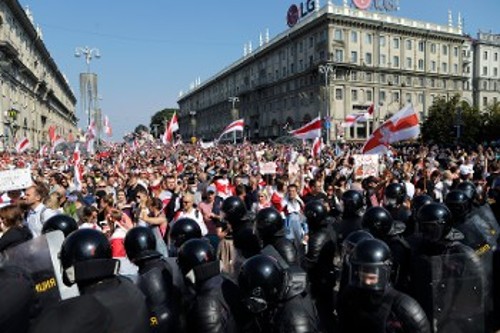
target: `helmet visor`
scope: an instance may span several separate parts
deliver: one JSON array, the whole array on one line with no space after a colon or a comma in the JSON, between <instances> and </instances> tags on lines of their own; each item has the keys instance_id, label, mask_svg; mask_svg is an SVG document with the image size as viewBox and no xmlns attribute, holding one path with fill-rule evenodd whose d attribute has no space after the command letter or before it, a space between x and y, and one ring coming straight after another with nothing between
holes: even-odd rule
<instances>
[{"instance_id":1,"label":"helmet visor","mask_svg":"<svg viewBox=\"0 0 500 333\"><path fill-rule=\"evenodd\" d=\"M388 265L384 264L370 264L350 263L350 272L349 285L353 287L364 289L373 290L384 290L388 285L390 281L390 269Z\"/></svg>"},{"instance_id":2,"label":"helmet visor","mask_svg":"<svg viewBox=\"0 0 500 333\"><path fill-rule=\"evenodd\" d=\"M419 223L419 231L424 239L426 239L430 241L438 241L442 239L444 231L443 225L439 223L437 222L439 221L434 221L430 222L423 222Z\"/></svg>"}]
</instances>

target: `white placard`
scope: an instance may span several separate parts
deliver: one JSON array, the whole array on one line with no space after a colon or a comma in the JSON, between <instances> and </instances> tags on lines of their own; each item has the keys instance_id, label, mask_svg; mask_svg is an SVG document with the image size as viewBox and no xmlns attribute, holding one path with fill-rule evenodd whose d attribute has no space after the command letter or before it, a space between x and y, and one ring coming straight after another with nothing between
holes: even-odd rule
<instances>
[{"instance_id":1,"label":"white placard","mask_svg":"<svg viewBox=\"0 0 500 333\"><path fill-rule=\"evenodd\" d=\"M354 176L357 178L365 178L369 176L373 176L377 177L379 173L379 155L370 155L356 154L353 155L354 161Z\"/></svg>"},{"instance_id":2,"label":"white placard","mask_svg":"<svg viewBox=\"0 0 500 333\"><path fill-rule=\"evenodd\" d=\"M14 190L24 189L32 186L31 170L28 168L25 169L19 169L0 171L0 192L4 192Z\"/></svg>"},{"instance_id":3,"label":"white placard","mask_svg":"<svg viewBox=\"0 0 500 333\"><path fill-rule=\"evenodd\" d=\"M260 172L262 175L269 174L276 174L276 172L277 166L275 162L269 162L265 163L259 163L259 168Z\"/></svg>"}]
</instances>

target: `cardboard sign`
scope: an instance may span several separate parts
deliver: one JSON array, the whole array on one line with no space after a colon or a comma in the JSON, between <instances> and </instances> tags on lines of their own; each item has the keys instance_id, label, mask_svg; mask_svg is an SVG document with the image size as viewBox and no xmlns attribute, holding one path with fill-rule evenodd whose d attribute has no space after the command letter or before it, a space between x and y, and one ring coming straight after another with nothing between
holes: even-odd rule
<instances>
[{"instance_id":1,"label":"cardboard sign","mask_svg":"<svg viewBox=\"0 0 500 333\"><path fill-rule=\"evenodd\" d=\"M294 175L298 174L298 173L300 169L299 165L295 163L290 163L288 166L288 174L290 175Z\"/></svg>"},{"instance_id":2,"label":"cardboard sign","mask_svg":"<svg viewBox=\"0 0 500 333\"><path fill-rule=\"evenodd\" d=\"M0 171L0 192L4 192L14 190L24 189L32 186L31 170L28 168L25 169L19 169Z\"/></svg>"},{"instance_id":3,"label":"cardboard sign","mask_svg":"<svg viewBox=\"0 0 500 333\"><path fill-rule=\"evenodd\" d=\"M354 161L354 178L365 178L369 176L373 176L378 177L379 171L379 155L368 155L357 154L353 155Z\"/></svg>"},{"instance_id":4,"label":"cardboard sign","mask_svg":"<svg viewBox=\"0 0 500 333\"><path fill-rule=\"evenodd\" d=\"M259 163L259 168L260 172L262 175L271 174L276 174L276 172L277 166L275 162L268 162L264 163Z\"/></svg>"}]
</instances>

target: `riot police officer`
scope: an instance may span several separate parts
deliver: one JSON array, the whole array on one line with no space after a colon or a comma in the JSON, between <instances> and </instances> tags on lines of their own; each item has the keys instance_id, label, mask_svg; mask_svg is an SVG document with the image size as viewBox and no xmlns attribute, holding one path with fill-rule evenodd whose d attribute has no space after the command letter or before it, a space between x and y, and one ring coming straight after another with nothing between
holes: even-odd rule
<instances>
[{"instance_id":1,"label":"riot police officer","mask_svg":"<svg viewBox=\"0 0 500 333\"><path fill-rule=\"evenodd\" d=\"M187 285L190 286L195 294L194 298L189 305L186 314L188 319L187 326L187 332L216 332L221 333L225 332L229 333L236 332L238 327L234 313L238 311L239 303L237 300L239 295L236 285L226 278L221 275L220 263L216 258L215 252L213 248L207 240L199 239L191 239L183 244L179 249L178 258L178 263Z\"/></svg>"},{"instance_id":2,"label":"riot police officer","mask_svg":"<svg viewBox=\"0 0 500 333\"><path fill-rule=\"evenodd\" d=\"M338 239L340 245L343 241L351 232L362 229L362 218L364 206L364 201L363 194L358 191L354 190L346 190L342 195L341 199L343 206L343 210L342 217L339 223L335 223L335 229L337 233Z\"/></svg>"},{"instance_id":3,"label":"riot police officer","mask_svg":"<svg viewBox=\"0 0 500 333\"><path fill-rule=\"evenodd\" d=\"M76 221L70 216L65 214L58 214L53 216L44 222L42 229L42 234L45 234L49 232L58 230L62 231L65 238L72 232L78 229L78 225Z\"/></svg>"},{"instance_id":4,"label":"riot police officer","mask_svg":"<svg viewBox=\"0 0 500 333\"><path fill-rule=\"evenodd\" d=\"M257 235L261 242L263 248L269 245L273 247L286 262L289 265L298 265L300 261L298 257L298 250L295 246L294 243L285 237L285 233L284 220L278 211L275 208L269 207L268 208L264 208L259 211L256 216L256 227Z\"/></svg>"},{"instance_id":5,"label":"riot police officer","mask_svg":"<svg viewBox=\"0 0 500 333\"><path fill-rule=\"evenodd\" d=\"M322 201L310 201L305 207L305 214L309 228L308 252L306 254L303 265L308 274L311 286L311 295L314 300L319 313L320 319L326 330L331 331L334 325L333 319L334 303L334 289L336 282L338 269L334 264L334 260L337 250L337 236L331 220Z\"/></svg>"},{"instance_id":6,"label":"riot police officer","mask_svg":"<svg viewBox=\"0 0 500 333\"><path fill-rule=\"evenodd\" d=\"M77 284L82 294L92 295L111 312L112 318L111 330L118 332L145 332L149 330L148 315L145 297L139 289L128 279L117 275L120 261L111 258L111 245L104 234L94 229L80 229L71 233L63 242L60 256L63 273L63 281L67 286Z\"/></svg>"},{"instance_id":7,"label":"riot police officer","mask_svg":"<svg viewBox=\"0 0 500 333\"><path fill-rule=\"evenodd\" d=\"M340 332L369 332L378 333L393 332L399 330L406 332L420 332L431 333L430 326L425 313L417 302L409 296L394 289L390 282L392 260L389 247L382 241L377 239L365 239L356 245L349 259L350 270L348 286L342 294L338 306Z\"/></svg>"},{"instance_id":8,"label":"riot police officer","mask_svg":"<svg viewBox=\"0 0 500 333\"><path fill-rule=\"evenodd\" d=\"M315 307L306 291L291 291L286 287L291 284L287 281L289 277L286 271L281 268L276 260L269 256L260 254L247 259L242 266L238 278L238 283L242 296L243 303L252 314L252 319L246 326L246 331L256 333L267 332L271 333L276 332L282 333L291 332L319 332L318 319Z\"/></svg>"},{"instance_id":9,"label":"riot police officer","mask_svg":"<svg viewBox=\"0 0 500 333\"><path fill-rule=\"evenodd\" d=\"M189 239L198 238L202 238L202 232L200 227L198 223L194 220L190 218L181 218L175 222L171 228L169 234L169 255L173 257L177 256L177 252L181 245Z\"/></svg>"},{"instance_id":10,"label":"riot police officer","mask_svg":"<svg viewBox=\"0 0 500 333\"><path fill-rule=\"evenodd\" d=\"M151 229L147 227L136 226L128 231L125 238L124 243L127 256L131 262L138 266L139 270L139 277L136 283L145 295L150 315L150 326L152 332L162 332L177 331L179 323L179 304L181 293L179 288L174 287L172 268L164 259L160 253L156 250L156 239Z\"/></svg>"},{"instance_id":11,"label":"riot police officer","mask_svg":"<svg viewBox=\"0 0 500 333\"><path fill-rule=\"evenodd\" d=\"M431 203L420 208L416 217L420 236L422 240L419 247L414 248L414 255L412 259L411 284L411 294L422 305L430 321L434 323L438 332L484 332L484 269L478 257L470 247L460 242L464 235L453 227L452 214L445 205L438 203Z\"/></svg>"},{"instance_id":12,"label":"riot police officer","mask_svg":"<svg viewBox=\"0 0 500 333\"><path fill-rule=\"evenodd\" d=\"M421 195L416 195L412 198L411 205L411 215L406 225L406 229L404 233L406 237L412 236L418 231L416 227L417 223L416 222L416 215L419 209L423 206L430 203L434 202L433 198L426 194L419 194Z\"/></svg>"},{"instance_id":13,"label":"riot police officer","mask_svg":"<svg viewBox=\"0 0 500 333\"><path fill-rule=\"evenodd\" d=\"M239 196L230 196L224 200L221 207L222 215L222 223L227 223L229 231L232 235L236 255L233 261L233 268L234 278L238 276L239 268L244 260L260 252L260 244L258 239L254 232L254 217L252 213L248 211L244 202Z\"/></svg>"},{"instance_id":14,"label":"riot police officer","mask_svg":"<svg viewBox=\"0 0 500 333\"><path fill-rule=\"evenodd\" d=\"M409 268L411 257L411 246L403 236L406 226L402 222L394 220L389 211L382 207L378 206L369 208L365 213L363 217L363 227L369 231L373 236L385 242L390 247L393 263L393 281L396 289L403 291L407 291L409 280Z\"/></svg>"},{"instance_id":15,"label":"riot police officer","mask_svg":"<svg viewBox=\"0 0 500 333\"><path fill-rule=\"evenodd\" d=\"M384 190L384 207L389 211L393 218L395 220L403 222L406 226L411 213L409 209L403 205L407 195L405 186L400 183L389 183Z\"/></svg>"}]
</instances>

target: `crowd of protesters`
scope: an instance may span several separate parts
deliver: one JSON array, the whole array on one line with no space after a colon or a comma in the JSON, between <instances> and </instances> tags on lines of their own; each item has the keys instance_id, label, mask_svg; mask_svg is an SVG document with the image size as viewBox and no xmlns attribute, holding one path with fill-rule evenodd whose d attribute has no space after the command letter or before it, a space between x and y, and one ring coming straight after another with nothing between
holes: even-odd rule
<instances>
[{"instance_id":1,"label":"crowd of protesters","mask_svg":"<svg viewBox=\"0 0 500 333\"><path fill-rule=\"evenodd\" d=\"M340 218L344 209L342 199L344 192L353 190L363 194L365 209L387 205L384 191L390 183L402 184L405 190L403 206L411 210L413 198L426 194L438 203L445 203L445 198L459 183L470 182L475 185L478 202L490 204L496 218L500 222L500 146L444 147L430 145L408 144L395 147L380 156L379 170L368 178L357 174L353 156L360 153L360 146L347 144L324 148L318 156L312 154L310 145L296 146L261 144L220 145L208 148L190 144L167 147L150 142L138 147L122 144L110 145L94 156L82 156L80 164L75 166L72 152L47 156L32 154L12 155L5 153L0 157L0 170L30 168L34 185L25 189L9 191L1 194L0 223L0 252L41 235L44 222L58 214L69 215L76 220L80 229L93 229L103 233L110 240L113 258L126 258L125 239L128 231L138 226L148 227L152 230L156 241L156 250L166 257L175 256L176 248L169 237L170 231L179 219L190 218L199 225L202 236L207 239L216 251L224 272L233 274L234 247L231 230L226 224L222 207L224 200L230 197L238 197L244 202L247 211L255 215L265 208L274 208L285 221L286 238L298 243L302 252L307 253L310 234L310 227L305 212L306 204L316 201L323 201L331 218ZM273 161L275 170L261 172L262 165ZM75 178L75 171L82 176Z\"/></svg>"}]
</instances>

